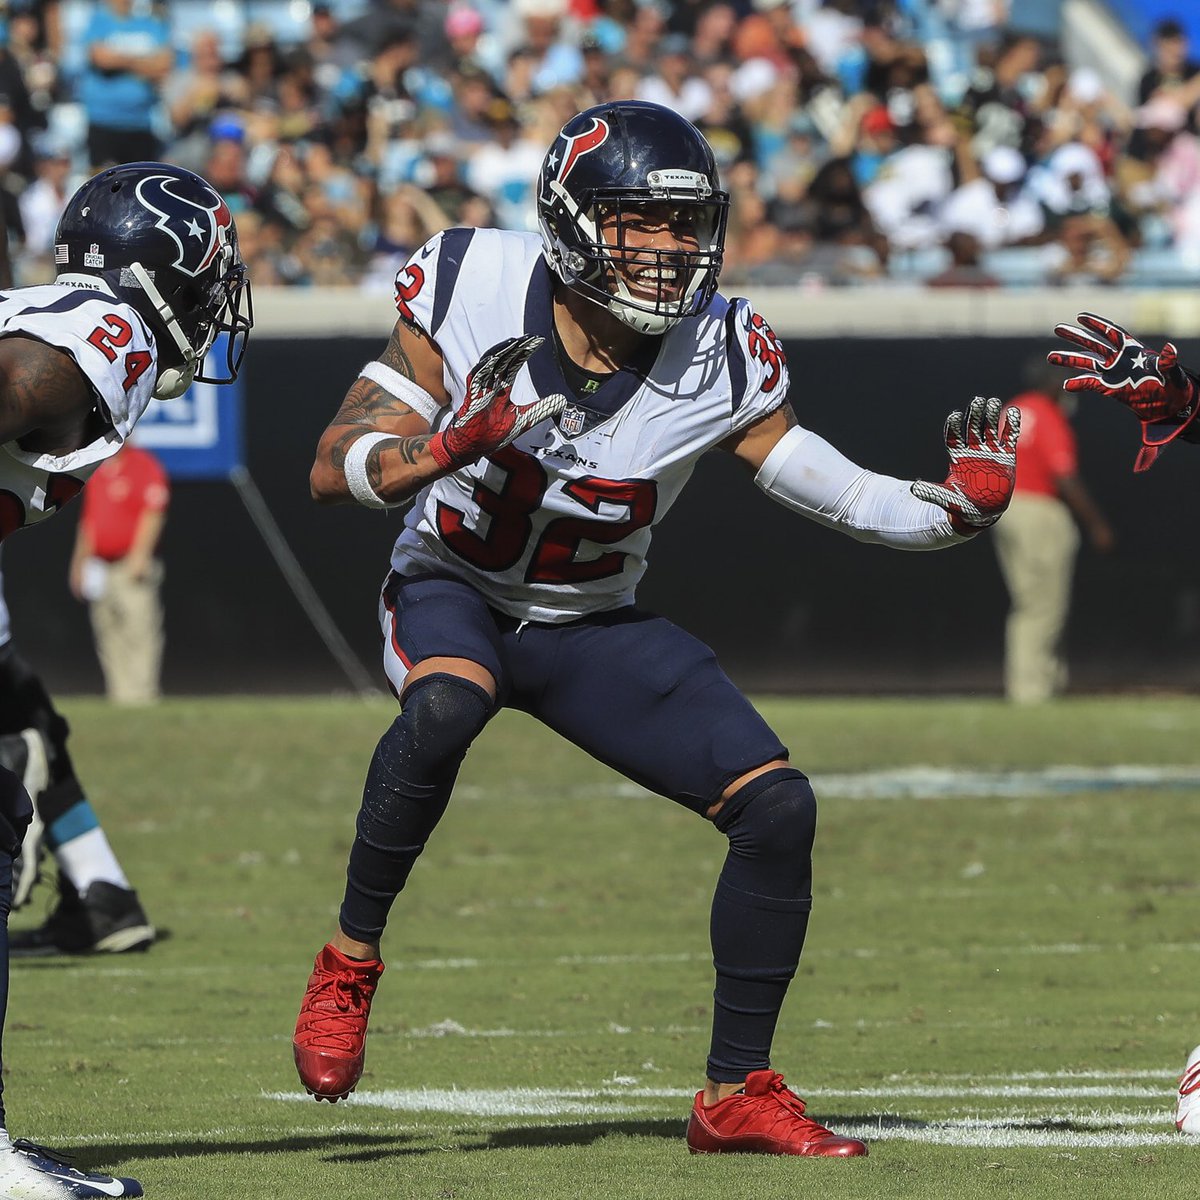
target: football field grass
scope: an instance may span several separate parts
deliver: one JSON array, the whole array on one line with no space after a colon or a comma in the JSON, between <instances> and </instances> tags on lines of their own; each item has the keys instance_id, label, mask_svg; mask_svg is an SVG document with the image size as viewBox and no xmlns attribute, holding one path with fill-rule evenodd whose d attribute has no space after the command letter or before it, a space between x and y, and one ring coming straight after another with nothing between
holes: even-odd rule
<instances>
[{"instance_id":1,"label":"football field grass","mask_svg":"<svg viewBox=\"0 0 1200 1200\"><path fill-rule=\"evenodd\" d=\"M703 1080L712 983L706 919L725 840L702 820L627 783L522 715L501 714L469 754L453 803L392 914L362 1085L352 1101L331 1106L304 1097L291 1063L290 1034L312 958L334 926L362 775L392 706L344 699L170 701L145 714L115 711L94 700L66 700L79 772L151 917L168 935L146 955L15 962L4 1059L10 1130L74 1153L80 1165L137 1175L152 1200L604 1198L979 1197L1194 1197L1200 1142L1176 1135L1171 1118L1175 1079L1200 1035L1200 707L1193 698L1121 697L1015 711L994 700L762 700L759 706L813 780L820 803L814 914L804 959L781 1018L774 1063L826 1124L870 1141L870 1158L844 1161L689 1156L682 1137L692 1094ZM53 895L44 882L13 926L40 922Z\"/></svg>"}]
</instances>

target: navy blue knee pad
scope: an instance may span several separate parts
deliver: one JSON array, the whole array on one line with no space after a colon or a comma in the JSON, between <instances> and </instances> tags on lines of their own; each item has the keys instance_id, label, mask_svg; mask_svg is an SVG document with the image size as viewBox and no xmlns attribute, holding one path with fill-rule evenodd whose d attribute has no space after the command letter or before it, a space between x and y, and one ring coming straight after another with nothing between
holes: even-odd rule
<instances>
[{"instance_id":1,"label":"navy blue knee pad","mask_svg":"<svg viewBox=\"0 0 1200 1200\"><path fill-rule=\"evenodd\" d=\"M806 899L811 903L811 854L816 828L816 800L806 776L792 767L773 769L753 779L728 798L712 823L729 838L730 856L721 879L755 894L787 900Z\"/></svg>"},{"instance_id":2,"label":"navy blue knee pad","mask_svg":"<svg viewBox=\"0 0 1200 1200\"><path fill-rule=\"evenodd\" d=\"M341 912L341 926L348 935L364 942L379 941L392 904L447 805L460 765L469 747L494 712L494 702L485 688L453 674L436 673L421 677L405 693L401 713L379 741L368 772L347 871L347 886Z\"/></svg>"},{"instance_id":3,"label":"navy blue knee pad","mask_svg":"<svg viewBox=\"0 0 1200 1200\"><path fill-rule=\"evenodd\" d=\"M713 898L710 929L716 975L713 1036L708 1063L708 1077L720 1082L740 1082L751 1071L770 1067L770 1048L780 1009L799 962L812 903L811 855L816 825L816 801L806 776L791 767L775 769L755 778L728 799L714 819L714 825L729 837L729 849Z\"/></svg>"}]
</instances>

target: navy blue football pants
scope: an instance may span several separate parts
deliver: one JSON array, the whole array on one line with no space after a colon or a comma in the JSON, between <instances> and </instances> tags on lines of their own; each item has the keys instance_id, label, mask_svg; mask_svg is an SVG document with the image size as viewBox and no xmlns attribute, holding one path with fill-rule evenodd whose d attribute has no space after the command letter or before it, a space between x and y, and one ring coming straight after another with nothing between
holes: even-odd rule
<instances>
[{"instance_id":1,"label":"navy blue football pants","mask_svg":"<svg viewBox=\"0 0 1200 1200\"><path fill-rule=\"evenodd\" d=\"M663 618L628 607L554 626L522 622L493 610L469 584L442 576L390 576L380 603L389 683L403 699L401 714L378 746L370 768L350 861L340 924L348 935L364 942L378 942L394 900L448 802L457 770L471 742L499 706L525 711L628 778L705 815L734 780L769 762L787 759L787 749L721 669L709 647ZM710 1078L735 1080L766 1065L775 1019L799 957L811 902L811 850L816 806L804 776L791 768L775 770L732 795L716 822L731 844L714 899L711 924L717 981L714 1045L709 1061ZM474 683L441 674L426 675L406 689L408 670L426 659L464 658L485 668L496 682L496 702Z\"/></svg>"}]
</instances>

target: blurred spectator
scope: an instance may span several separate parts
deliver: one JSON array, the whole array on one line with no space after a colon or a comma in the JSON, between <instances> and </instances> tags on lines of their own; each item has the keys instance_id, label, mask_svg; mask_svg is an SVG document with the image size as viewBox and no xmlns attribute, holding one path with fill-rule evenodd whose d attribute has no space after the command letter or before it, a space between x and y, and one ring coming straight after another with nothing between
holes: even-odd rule
<instances>
[{"instance_id":1,"label":"blurred spectator","mask_svg":"<svg viewBox=\"0 0 1200 1200\"><path fill-rule=\"evenodd\" d=\"M997 146L1020 147L1026 123L1036 112L1035 96L1044 91L1044 79L1039 82L1038 70L1043 50L1036 38L1017 34L1010 36L1003 46L993 66L980 68L973 73L972 82L961 104L961 117L970 121L973 128L972 148L978 159Z\"/></svg>"},{"instance_id":2,"label":"blurred spectator","mask_svg":"<svg viewBox=\"0 0 1200 1200\"><path fill-rule=\"evenodd\" d=\"M1041 207L1022 187L1026 172L1026 164L1020 152L1009 146L996 146L986 153L981 163L982 175L957 188L947 199L940 212L939 222L944 234L962 231L972 233L985 249L1032 243L1041 238L1045 225Z\"/></svg>"},{"instance_id":3,"label":"blurred spectator","mask_svg":"<svg viewBox=\"0 0 1200 1200\"><path fill-rule=\"evenodd\" d=\"M254 192L247 179L245 150L241 136L232 133L227 136L220 136L212 145L202 171L204 177L224 199L235 217L253 206Z\"/></svg>"},{"instance_id":4,"label":"blurred spectator","mask_svg":"<svg viewBox=\"0 0 1200 1200\"><path fill-rule=\"evenodd\" d=\"M27 136L30 128L44 128L52 105L63 99L59 65L57 27L57 4L37 6L27 3L23 5L8 5L8 52L19 72L21 90L27 92L29 105L28 124L23 116L18 117L19 126ZM13 99L10 80L0 85L4 93Z\"/></svg>"},{"instance_id":5,"label":"blurred spectator","mask_svg":"<svg viewBox=\"0 0 1200 1200\"><path fill-rule=\"evenodd\" d=\"M1059 216L1081 213L1109 213L1112 201L1110 188L1104 176L1100 160L1092 149L1080 143L1073 142L1058 146L1043 165L1029 172L1029 192L1052 214Z\"/></svg>"},{"instance_id":6,"label":"blurred spectator","mask_svg":"<svg viewBox=\"0 0 1200 1200\"><path fill-rule=\"evenodd\" d=\"M282 71L282 64L280 50L272 30L264 24L253 24L247 28L243 38L243 53L237 69L245 81L248 93L247 106L253 109L273 111L277 98L277 80Z\"/></svg>"},{"instance_id":7,"label":"blurred spectator","mask_svg":"<svg viewBox=\"0 0 1200 1200\"><path fill-rule=\"evenodd\" d=\"M1067 668L1062 643L1070 602L1074 564L1079 545L1078 523L1085 531L1093 548L1102 553L1113 548L1114 534L1079 476L1076 441L1067 416L1075 397L1061 391L1062 373L1040 361L1029 366L1030 389L1008 402L1021 412L1021 433L1015 489L1008 511L993 529L993 541L1010 598L1005 647L1005 689L1008 700L1018 704L1043 703L1065 689Z\"/></svg>"},{"instance_id":8,"label":"blurred spectator","mask_svg":"<svg viewBox=\"0 0 1200 1200\"><path fill-rule=\"evenodd\" d=\"M170 492L166 474L155 455L135 445L127 445L93 474L83 496L69 572L71 590L76 598L87 603L108 697L118 705L149 705L159 700L163 637L163 617L160 593L164 570L156 554L167 514Z\"/></svg>"},{"instance_id":9,"label":"blurred spectator","mask_svg":"<svg viewBox=\"0 0 1200 1200\"><path fill-rule=\"evenodd\" d=\"M460 222L463 206L478 195L464 183L458 143L450 134L438 132L426 138L423 146L424 154L416 169L416 181L443 211L447 213L455 224Z\"/></svg>"},{"instance_id":10,"label":"blurred spectator","mask_svg":"<svg viewBox=\"0 0 1200 1200\"><path fill-rule=\"evenodd\" d=\"M435 234L450 226L451 220L422 189L412 185L402 185L380 199L377 231L360 286L365 291L377 292L391 296L394 291L396 274L412 254Z\"/></svg>"},{"instance_id":11,"label":"blurred spectator","mask_svg":"<svg viewBox=\"0 0 1200 1200\"><path fill-rule=\"evenodd\" d=\"M368 5L364 14L348 22L341 28L339 37L354 45L360 55L371 56L398 37L412 38L418 49L418 56L423 54L428 62L444 58L445 34L442 27L444 8L443 4L423 5L417 0L375 0Z\"/></svg>"},{"instance_id":12,"label":"blurred spectator","mask_svg":"<svg viewBox=\"0 0 1200 1200\"><path fill-rule=\"evenodd\" d=\"M1155 97L1176 98L1189 113L1188 126L1194 133L1197 129L1196 93L1185 86L1200 76L1200 65L1189 57L1189 41L1185 28L1177 19L1169 18L1159 21L1153 30L1152 41L1152 62L1140 79L1137 91L1138 104L1143 105Z\"/></svg>"},{"instance_id":13,"label":"blurred spectator","mask_svg":"<svg viewBox=\"0 0 1200 1200\"><path fill-rule=\"evenodd\" d=\"M738 25L737 14L733 5L726 3L706 3L697 16L694 27L691 32L691 56L702 70L714 64L730 64L733 57L732 44Z\"/></svg>"},{"instance_id":14,"label":"blurred spectator","mask_svg":"<svg viewBox=\"0 0 1200 1200\"><path fill-rule=\"evenodd\" d=\"M88 152L91 165L97 169L112 163L160 159L161 143L153 128L160 88L175 61L166 24L155 15L135 15L132 0L98 0L82 38L88 61L80 86L80 97L88 119Z\"/></svg>"},{"instance_id":15,"label":"blurred spectator","mask_svg":"<svg viewBox=\"0 0 1200 1200\"><path fill-rule=\"evenodd\" d=\"M717 63L709 66L705 73L710 90L708 107L695 122L712 147L718 167L723 173L735 162L751 159L754 154L754 140L751 128L732 91L733 71L729 64ZM789 130L790 148L796 152L777 163L778 170L789 174L802 170L807 178L810 174L812 140L801 130L799 118L795 117Z\"/></svg>"},{"instance_id":16,"label":"blurred spectator","mask_svg":"<svg viewBox=\"0 0 1200 1200\"><path fill-rule=\"evenodd\" d=\"M862 82L863 89L885 104L901 104L907 109L908 100L903 95L928 80L928 67L923 48L913 43L901 41L878 16L864 21L862 33L862 45L867 57Z\"/></svg>"},{"instance_id":17,"label":"blurred spectator","mask_svg":"<svg viewBox=\"0 0 1200 1200\"><path fill-rule=\"evenodd\" d=\"M164 87L163 97L174 130L173 161L199 172L209 149L208 131L217 114L248 107L249 87L244 77L224 64L217 33L201 29L193 39L189 66L185 70L173 73Z\"/></svg>"},{"instance_id":18,"label":"blurred spectator","mask_svg":"<svg viewBox=\"0 0 1200 1200\"><path fill-rule=\"evenodd\" d=\"M483 16L473 7L464 3L451 3L447 9L444 26L449 53L449 65L451 70L462 70L466 67L473 67L487 72L494 79L498 77L502 69L503 55L498 39L487 29Z\"/></svg>"},{"instance_id":19,"label":"blurred spectator","mask_svg":"<svg viewBox=\"0 0 1200 1200\"><path fill-rule=\"evenodd\" d=\"M1200 157L1200 139L1186 130L1186 112L1174 99L1160 95L1137 110L1136 119L1139 138L1118 166L1118 178L1124 204L1138 219L1145 240L1152 245L1165 246L1174 245L1188 261L1195 262L1200 254Z\"/></svg>"},{"instance_id":20,"label":"blurred spectator","mask_svg":"<svg viewBox=\"0 0 1200 1200\"><path fill-rule=\"evenodd\" d=\"M759 269L773 261L779 248L780 233L768 219L767 204L762 194L758 169L752 160L743 160L733 164L724 181L731 198L726 244L725 261L722 277L729 284L742 284L753 279Z\"/></svg>"},{"instance_id":21,"label":"blurred spectator","mask_svg":"<svg viewBox=\"0 0 1200 1200\"><path fill-rule=\"evenodd\" d=\"M665 106L694 122L706 112L713 98L709 85L695 74L688 40L684 34L670 34L660 42L658 60L654 71L641 80L636 98Z\"/></svg>"},{"instance_id":22,"label":"blurred spectator","mask_svg":"<svg viewBox=\"0 0 1200 1200\"><path fill-rule=\"evenodd\" d=\"M569 86L579 83L583 73L582 56L577 46L567 35L564 24L568 11L568 0L514 0L513 7L522 24L522 46L531 55L532 89L534 94L546 92L560 86Z\"/></svg>"},{"instance_id":23,"label":"blurred spectator","mask_svg":"<svg viewBox=\"0 0 1200 1200\"><path fill-rule=\"evenodd\" d=\"M1003 282L996 276L988 272L981 262L981 249L979 241L973 234L963 231L954 231L947 237L945 245L951 257L950 265L926 280L926 285L933 288L999 288Z\"/></svg>"},{"instance_id":24,"label":"blurred spectator","mask_svg":"<svg viewBox=\"0 0 1200 1200\"><path fill-rule=\"evenodd\" d=\"M30 283L48 281L54 277L55 271L52 256L53 237L61 214L74 189L71 173L71 157L66 148L45 139L41 153L37 156L36 179L19 197L21 221L24 232L24 245L21 256L21 279Z\"/></svg>"},{"instance_id":25,"label":"blurred spectator","mask_svg":"<svg viewBox=\"0 0 1200 1200\"><path fill-rule=\"evenodd\" d=\"M480 67L467 61L452 73L454 106L450 118L449 131L463 150L464 157L468 158L479 148L487 144L492 135L488 115L492 105L499 97L493 81Z\"/></svg>"},{"instance_id":26,"label":"blurred spectator","mask_svg":"<svg viewBox=\"0 0 1200 1200\"><path fill-rule=\"evenodd\" d=\"M545 143L525 136L511 103L504 99L496 99L487 114L492 139L474 155L467 166L467 181L471 189L488 199L503 228L535 231L534 189L545 151Z\"/></svg>"},{"instance_id":27,"label":"blurred spectator","mask_svg":"<svg viewBox=\"0 0 1200 1200\"><path fill-rule=\"evenodd\" d=\"M668 5L657 0L646 0L632 5L624 31L624 39L619 51L619 58L622 64L635 69L641 74L648 74L654 69L657 53L657 47L668 31L667 20L670 9Z\"/></svg>"},{"instance_id":28,"label":"blurred spectator","mask_svg":"<svg viewBox=\"0 0 1200 1200\"><path fill-rule=\"evenodd\" d=\"M1130 257L1130 248L1117 226L1104 212L1079 211L1068 213L1058 221L1052 242L1047 246L1045 283L1056 286L1075 286L1095 284L1113 284L1119 281L1127 268Z\"/></svg>"},{"instance_id":29,"label":"blurred spectator","mask_svg":"<svg viewBox=\"0 0 1200 1200\"><path fill-rule=\"evenodd\" d=\"M946 238L939 215L943 205L953 188L952 155L945 147L915 143L898 150L882 163L878 175L864 190L864 200L877 227L894 247L903 250L921 249L941 244ZM963 231L951 229L949 234Z\"/></svg>"},{"instance_id":30,"label":"blurred spectator","mask_svg":"<svg viewBox=\"0 0 1200 1200\"><path fill-rule=\"evenodd\" d=\"M805 35L793 18L791 0L752 0L752 12L741 21L733 38L733 51L738 59L762 58L780 69L787 69L793 60L793 54L804 47Z\"/></svg>"},{"instance_id":31,"label":"blurred spectator","mask_svg":"<svg viewBox=\"0 0 1200 1200\"><path fill-rule=\"evenodd\" d=\"M578 102L582 107L590 107L614 98L611 86L612 74L612 63L602 44L592 31L582 37L580 44L583 67L580 82L577 90Z\"/></svg>"},{"instance_id":32,"label":"blurred spectator","mask_svg":"<svg viewBox=\"0 0 1200 1200\"><path fill-rule=\"evenodd\" d=\"M309 215L303 200L307 179L295 148L283 144L276 149L264 182L257 195L256 202L257 211L262 214L267 227L277 229L286 238L294 238L309 227ZM278 265L286 275L288 270L280 260Z\"/></svg>"}]
</instances>

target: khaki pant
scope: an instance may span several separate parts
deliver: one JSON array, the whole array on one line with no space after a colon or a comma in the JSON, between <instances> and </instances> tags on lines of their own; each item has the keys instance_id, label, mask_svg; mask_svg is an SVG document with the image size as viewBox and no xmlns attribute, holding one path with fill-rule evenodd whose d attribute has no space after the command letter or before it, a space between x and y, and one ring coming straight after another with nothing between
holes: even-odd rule
<instances>
[{"instance_id":1,"label":"khaki pant","mask_svg":"<svg viewBox=\"0 0 1200 1200\"><path fill-rule=\"evenodd\" d=\"M163 624L160 591L163 575L162 563L155 561L146 577L140 580L134 578L123 559L110 564L104 594L89 605L96 647L105 680L107 695L114 703L132 705L155 703L160 696L160 677L163 648Z\"/></svg>"},{"instance_id":2,"label":"khaki pant","mask_svg":"<svg viewBox=\"0 0 1200 1200\"><path fill-rule=\"evenodd\" d=\"M1054 497L1017 493L993 530L994 544L1010 597L1010 608L1006 626L1005 688L1008 699L1018 704L1043 702L1064 689L1068 670L1060 646L1068 615L1074 563L1080 541L1077 526L1067 506Z\"/></svg>"}]
</instances>

